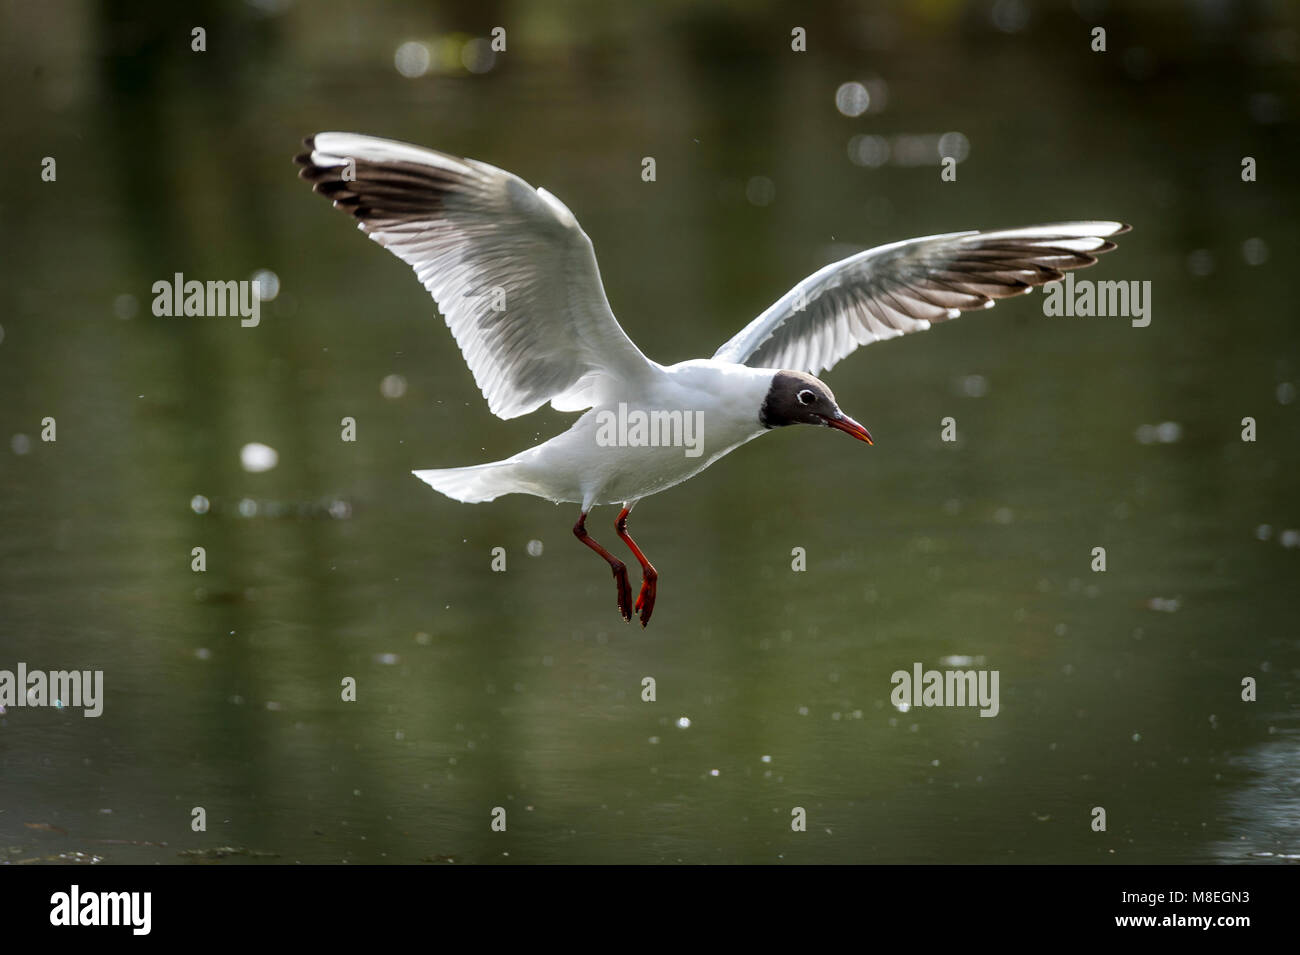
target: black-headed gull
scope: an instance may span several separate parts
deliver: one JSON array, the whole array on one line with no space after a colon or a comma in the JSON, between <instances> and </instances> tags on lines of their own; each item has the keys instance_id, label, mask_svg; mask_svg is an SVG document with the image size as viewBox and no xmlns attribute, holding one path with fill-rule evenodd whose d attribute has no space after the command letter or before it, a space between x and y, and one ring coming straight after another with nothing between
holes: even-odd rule
<instances>
[{"instance_id":1,"label":"black-headed gull","mask_svg":"<svg viewBox=\"0 0 1300 955\"><path fill-rule=\"evenodd\" d=\"M492 413L507 420L542 407L585 413L564 433L504 460L473 466L412 472L431 487L460 502L484 502L512 492L581 505L574 535L608 562L616 579L618 608L626 621L635 609L644 627L654 610L658 573L627 532L627 516L637 501L686 481L733 449L775 428L793 424L829 426L871 444L868 430L840 410L830 389L815 377L864 344L913 332L1063 277L1063 271L1094 264L1128 226L1114 221L1076 221L997 231L968 231L909 240L861 252L811 274L707 358L663 366L646 357L620 327L606 298L591 242L569 209L556 197L499 168L412 145L350 133L326 132L305 140L301 176L357 220L360 229L411 266L440 309ZM614 529L643 567L643 586L633 605L625 564L589 536L584 523L593 505L621 504Z\"/></svg>"}]
</instances>

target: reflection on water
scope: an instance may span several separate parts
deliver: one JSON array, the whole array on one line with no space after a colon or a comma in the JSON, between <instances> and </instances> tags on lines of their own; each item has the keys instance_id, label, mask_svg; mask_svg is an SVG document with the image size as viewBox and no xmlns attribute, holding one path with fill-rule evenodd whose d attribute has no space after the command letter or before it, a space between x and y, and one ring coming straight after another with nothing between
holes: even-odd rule
<instances>
[{"instance_id":1,"label":"reflection on water","mask_svg":"<svg viewBox=\"0 0 1300 955\"><path fill-rule=\"evenodd\" d=\"M1296 148L1295 22L1256 21L1225 5L1123 16L1130 46L1099 56L1079 47L1087 24L1070 11L988 23L973 6L809 21L810 52L789 52L789 26L774 9L570 14L500 7L510 46L489 59L491 23L475 4L443 5L437 15L234 4L211 23L207 53L190 52L171 8L6 7L3 40L13 154L1 183L10 293L0 350L0 665L104 670L105 714L9 707L0 722L0 859L116 862L865 861L1235 862L1294 859L1296 694L1297 326L1288 310L1297 190L1282 171ZM877 437L870 449L808 433L774 433L639 508L639 540L662 573L656 618L646 632L617 619L607 568L570 537L574 512L521 497L465 506L430 493L409 470L492 461L558 432L569 418L549 410L507 423L491 417L418 281L302 187L290 161L303 134L351 128L457 151L508 168L562 197L592 236L613 307L635 341L662 363L708 353L808 272L859 247L917 234L1075 217L1120 217L1136 227L1089 277L1152 282L1153 321L1044 317L1039 294L849 358L827 377L842 406ZM891 704L891 673L960 658L1000 671L1000 714ZM259 321L154 318L150 287L178 272L201 279L276 279ZM957 183L943 183L926 141L964 147ZM57 182L34 174L44 155L58 158ZM1240 181L1241 157L1258 160L1258 182ZM1259 703L1241 702L1242 678L1258 680ZM958 441L940 441L942 418L956 419ZM1106 808L1108 832L1090 831L1095 806ZM57 419L57 442L41 441L43 418ZM807 832L791 832L793 808L806 810ZM590 521L612 539L608 508Z\"/></svg>"},{"instance_id":2,"label":"reflection on water","mask_svg":"<svg viewBox=\"0 0 1300 955\"><path fill-rule=\"evenodd\" d=\"M1281 737L1260 745L1233 760L1233 766L1249 774L1247 783L1232 792L1226 800L1227 838L1214 848L1216 855L1224 861L1300 861L1300 751L1294 741L1295 729L1282 732ZM1270 735L1277 731L1277 727L1269 726Z\"/></svg>"}]
</instances>

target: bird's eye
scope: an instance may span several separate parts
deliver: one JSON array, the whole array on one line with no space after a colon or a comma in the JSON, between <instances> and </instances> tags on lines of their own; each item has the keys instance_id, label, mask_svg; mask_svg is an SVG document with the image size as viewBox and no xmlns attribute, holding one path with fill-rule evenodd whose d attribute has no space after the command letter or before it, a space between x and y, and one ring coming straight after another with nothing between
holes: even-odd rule
<instances>
[{"instance_id":1,"label":"bird's eye","mask_svg":"<svg viewBox=\"0 0 1300 955\"><path fill-rule=\"evenodd\" d=\"M800 403L804 405L812 405L816 400L816 396L811 390L805 389L798 392L797 397Z\"/></svg>"}]
</instances>

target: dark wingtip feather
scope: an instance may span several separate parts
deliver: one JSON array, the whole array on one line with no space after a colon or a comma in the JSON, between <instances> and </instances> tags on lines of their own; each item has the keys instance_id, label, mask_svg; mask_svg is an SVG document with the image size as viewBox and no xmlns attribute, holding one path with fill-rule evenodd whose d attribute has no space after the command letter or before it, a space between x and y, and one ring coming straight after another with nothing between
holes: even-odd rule
<instances>
[{"instance_id":1,"label":"dark wingtip feather","mask_svg":"<svg viewBox=\"0 0 1300 955\"><path fill-rule=\"evenodd\" d=\"M292 158L295 164L307 166L311 165L311 155L315 148L314 141L315 136L309 136L302 141L302 145L305 151L297 154Z\"/></svg>"}]
</instances>

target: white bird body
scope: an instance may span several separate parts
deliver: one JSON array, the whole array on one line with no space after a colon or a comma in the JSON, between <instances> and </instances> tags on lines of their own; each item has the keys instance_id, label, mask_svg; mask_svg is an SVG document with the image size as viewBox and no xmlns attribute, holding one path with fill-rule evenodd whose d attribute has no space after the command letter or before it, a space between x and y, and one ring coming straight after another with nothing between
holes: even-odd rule
<instances>
[{"instance_id":1,"label":"white bird body","mask_svg":"<svg viewBox=\"0 0 1300 955\"><path fill-rule=\"evenodd\" d=\"M1087 220L981 232L957 232L897 242L858 253L809 275L707 358L664 367L646 357L619 326L605 295L591 241L560 199L495 166L402 143L349 133L321 133L307 141L308 151L295 158L314 187L356 218L359 229L410 265L435 300L493 414L509 420L547 404L561 411L584 412L566 432L502 461L466 467L414 471L428 485L459 502L484 502L515 492L582 506L574 534L609 563L617 583L619 611L629 620L633 609L625 565L591 538L584 525L591 506L623 504L615 529L643 567L643 586L634 606L644 626L654 607L658 574L626 531L627 514L635 502L684 482L739 446L774 428L795 424L829 426L871 444L868 431L841 411L819 374L865 344L916 332L1050 282L1116 248L1107 238L1128 231L1123 222Z\"/></svg>"},{"instance_id":2,"label":"white bird body","mask_svg":"<svg viewBox=\"0 0 1300 955\"><path fill-rule=\"evenodd\" d=\"M414 471L416 476L456 501L487 502L507 493L527 493L555 502L581 503L583 512L596 505L617 504L629 505L688 480L731 451L767 431L757 413L771 387L776 371L709 359L696 359L665 367L655 364L654 373L623 392L614 391L600 405L585 412L568 430L547 441L504 460L471 467ZM611 425L630 441L619 445L602 441ZM621 422L648 422L642 434L617 427ZM681 441L662 442L666 431Z\"/></svg>"}]
</instances>

